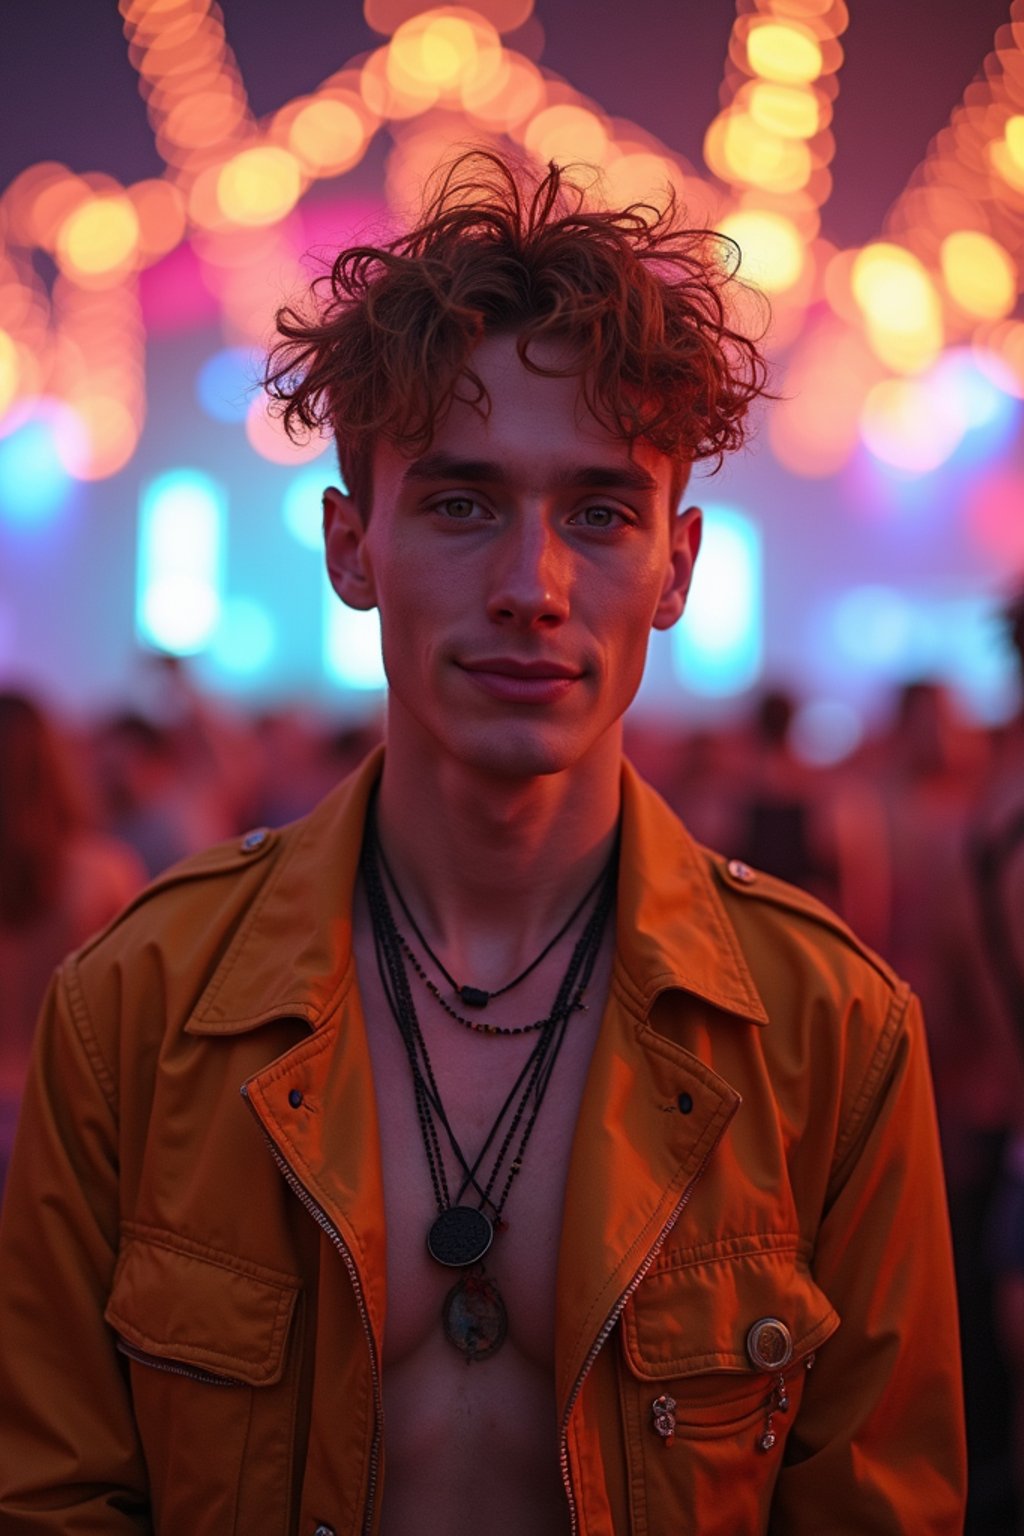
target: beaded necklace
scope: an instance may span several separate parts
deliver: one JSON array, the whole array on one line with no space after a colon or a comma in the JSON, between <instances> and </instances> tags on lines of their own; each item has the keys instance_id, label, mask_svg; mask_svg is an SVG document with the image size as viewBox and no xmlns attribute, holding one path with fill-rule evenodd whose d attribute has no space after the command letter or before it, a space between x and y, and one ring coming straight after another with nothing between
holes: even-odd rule
<instances>
[{"instance_id":1,"label":"beaded necklace","mask_svg":"<svg viewBox=\"0 0 1024 1536\"><path fill-rule=\"evenodd\" d=\"M427 1232L427 1249L437 1263L465 1271L443 1301L442 1322L446 1338L472 1363L489 1357L502 1345L507 1329L507 1311L494 1277L487 1273L482 1262L497 1232L506 1229L502 1213L517 1177L573 1013L582 1006L614 899L617 868L617 843L603 872L588 894L598 893L594 907L573 952L549 1013L537 1026L538 1038L516 1078L475 1160L471 1163L463 1151L443 1105L417 1015L403 959L403 941L396 926L381 873L382 856L376 828L375 806L371 804L367 816L361 863L381 983L410 1063L417 1116L438 1212ZM463 1176L452 1200L439 1132L445 1136ZM501 1138L489 1175L480 1174L481 1164L500 1134ZM462 1204L470 1189L478 1205ZM504 1180L496 1198L494 1192L504 1172Z\"/></svg>"}]
</instances>

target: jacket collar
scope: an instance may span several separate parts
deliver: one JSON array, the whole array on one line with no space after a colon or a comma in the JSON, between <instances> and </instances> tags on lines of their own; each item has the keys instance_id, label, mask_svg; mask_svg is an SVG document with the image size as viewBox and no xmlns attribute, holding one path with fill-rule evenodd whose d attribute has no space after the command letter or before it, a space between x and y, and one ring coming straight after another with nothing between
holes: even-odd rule
<instances>
[{"instance_id":1,"label":"jacket collar","mask_svg":"<svg viewBox=\"0 0 1024 1536\"><path fill-rule=\"evenodd\" d=\"M234 1035L282 1015L303 1017L315 1029L331 1014L352 982L352 903L367 805L383 766L383 748L378 749L307 817L274 837L282 845L268 855L276 861L188 1022L188 1033ZM707 858L658 795L624 761L622 784L623 820L617 914L617 959L643 1016L659 994L672 988L686 991L751 1022L766 1023L768 1018L713 880Z\"/></svg>"}]
</instances>

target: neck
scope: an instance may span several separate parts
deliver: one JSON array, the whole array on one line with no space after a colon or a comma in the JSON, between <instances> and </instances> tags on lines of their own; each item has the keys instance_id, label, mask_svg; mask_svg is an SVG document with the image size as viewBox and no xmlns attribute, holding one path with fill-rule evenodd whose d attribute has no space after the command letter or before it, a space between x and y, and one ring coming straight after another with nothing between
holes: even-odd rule
<instances>
[{"instance_id":1,"label":"neck","mask_svg":"<svg viewBox=\"0 0 1024 1536\"><path fill-rule=\"evenodd\" d=\"M558 928L608 859L617 827L620 804L621 735L611 732L586 759L561 772L524 778L499 777L441 755L406 732L390 730L377 808L379 834L389 863L408 904L432 945L478 985L498 984L530 958Z\"/></svg>"}]
</instances>

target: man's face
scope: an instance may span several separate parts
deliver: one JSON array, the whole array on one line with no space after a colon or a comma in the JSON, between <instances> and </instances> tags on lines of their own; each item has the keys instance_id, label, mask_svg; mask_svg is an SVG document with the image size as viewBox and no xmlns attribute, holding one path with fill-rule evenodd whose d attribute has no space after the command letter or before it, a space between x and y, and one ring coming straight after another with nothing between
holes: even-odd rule
<instances>
[{"instance_id":1,"label":"man's face","mask_svg":"<svg viewBox=\"0 0 1024 1536\"><path fill-rule=\"evenodd\" d=\"M456 400L426 453L412 459L386 443L378 445L374 459L372 512L365 527L352 503L337 491L327 493L328 566L339 595L355 606L380 608L385 665L390 685L389 732L410 731L424 754L434 750L476 769L513 778L562 772L602 745L617 746L619 723L641 680L651 627L667 628L681 613L699 541L701 519L695 509L678 518L670 506L671 461L645 443L628 444L597 422L581 399L579 379L537 376L521 365L512 336L495 336L478 345L472 361L491 398L488 417ZM557 350L537 359L558 361Z\"/></svg>"}]
</instances>

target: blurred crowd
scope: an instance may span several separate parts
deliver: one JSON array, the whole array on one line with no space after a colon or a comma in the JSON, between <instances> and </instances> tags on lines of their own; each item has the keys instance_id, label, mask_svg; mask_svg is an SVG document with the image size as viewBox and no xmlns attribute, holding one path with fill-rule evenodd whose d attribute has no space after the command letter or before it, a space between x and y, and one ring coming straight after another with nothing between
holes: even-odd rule
<instances>
[{"instance_id":1,"label":"blurred crowd","mask_svg":"<svg viewBox=\"0 0 1024 1536\"><path fill-rule=\"evenodd\" d=\"M1024 1528L1024 708L1006 725L987 731L963 722L940 684L908 683L892 698L886 726L851 757L828 769L809 767L792 749L795 701L783 691L767 692L729 729L695 731L669 721L630 724L626 750L700 841L801 886L823 900L913 985L925 1003L960 1287L971 1475L970 1534L1018 1536ZM52 969L168 865L198 849L257 825L279 825L303 813L347 773L382 735L379 723L340 725L295 708L245 717L199 693L182 663L154 658L143 704L72 729L23 692L0 692L0 1191L38 1009ZM1024 599L1006 617L1024 674Z\"/></svg>"}]
</instances>

